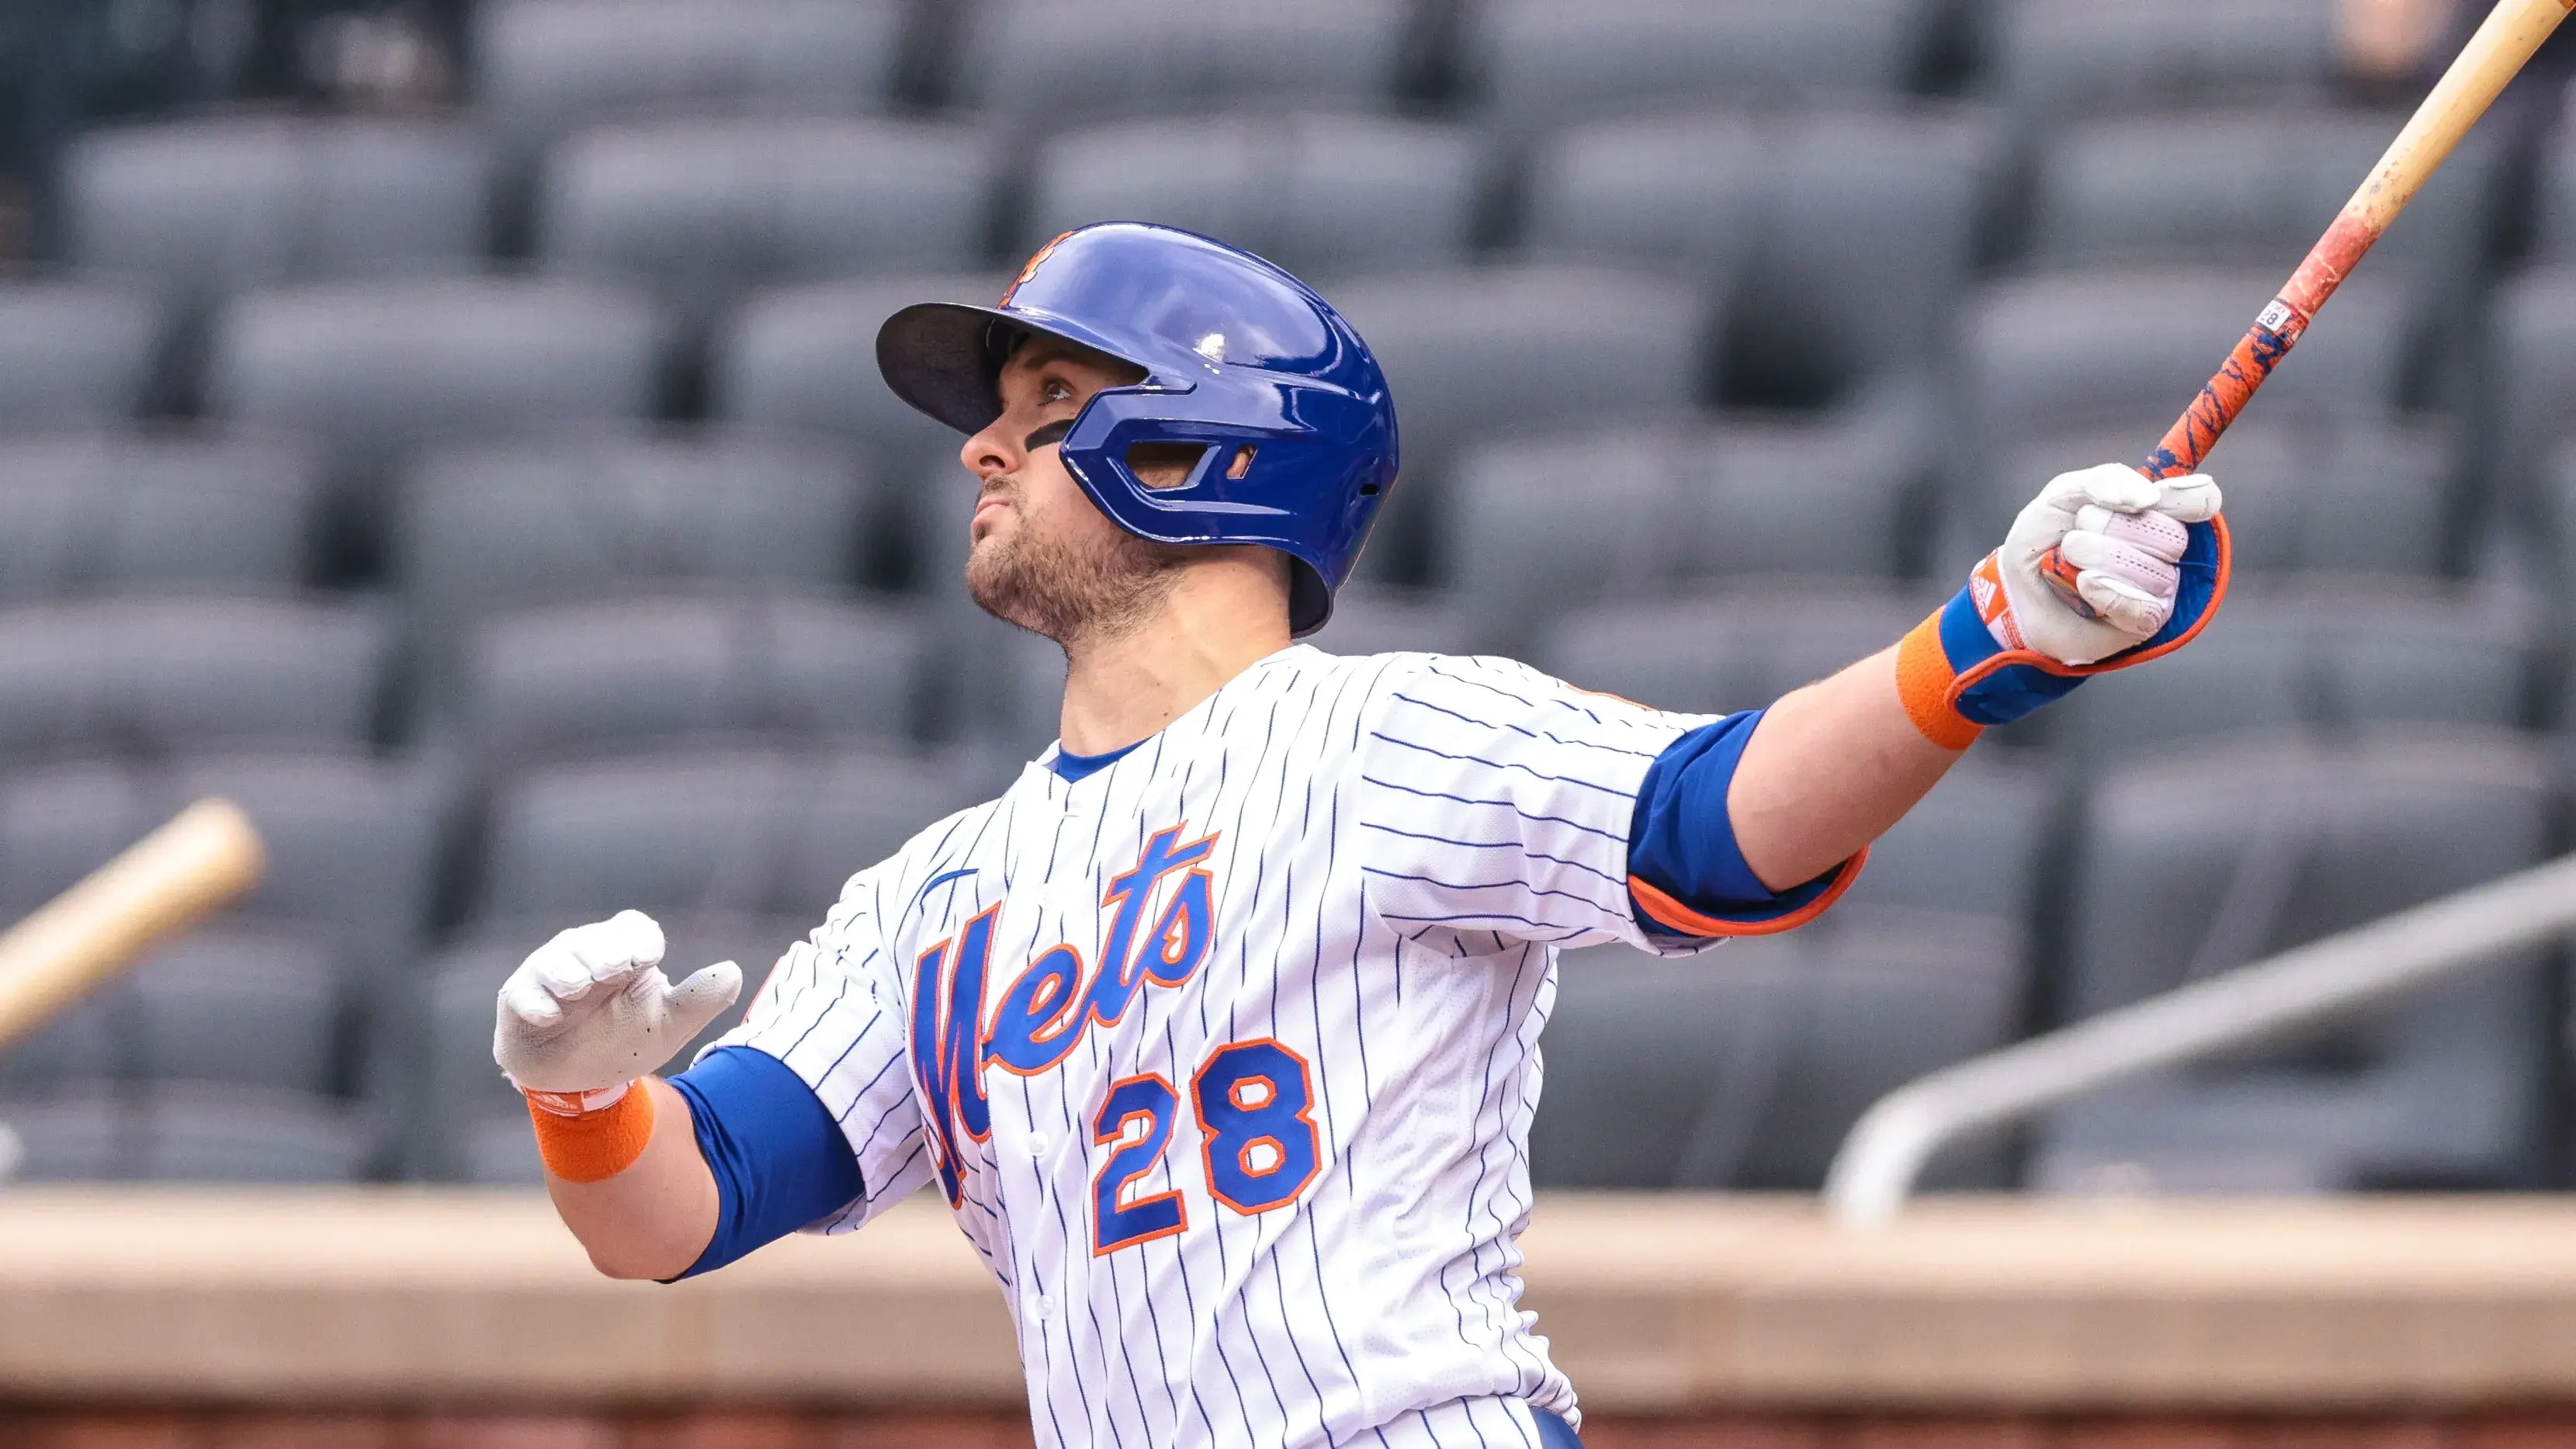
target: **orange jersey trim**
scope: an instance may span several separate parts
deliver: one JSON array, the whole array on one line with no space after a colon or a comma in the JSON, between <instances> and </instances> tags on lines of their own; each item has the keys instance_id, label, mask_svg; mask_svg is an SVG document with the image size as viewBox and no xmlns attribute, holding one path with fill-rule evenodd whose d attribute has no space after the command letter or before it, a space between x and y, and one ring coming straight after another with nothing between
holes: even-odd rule
<instances>
[{"instance_id":1,"label":"orange jersey trim","mask_svg":"<svg viewBox=\"0 0 2576 1449\"><path fill-rule=\"evenodd\" d=\"M1835 903L1857 879L1869 853L1867 846L1840 866L1835 881L1814 900L1782 916L1759 921L1737 921L1702 914L1633 873L1627 882L1640 908L1658 924L1684 934L1706 938L1766 936L1788 932L1814 921Z\"/></svg>"}]
</instances>

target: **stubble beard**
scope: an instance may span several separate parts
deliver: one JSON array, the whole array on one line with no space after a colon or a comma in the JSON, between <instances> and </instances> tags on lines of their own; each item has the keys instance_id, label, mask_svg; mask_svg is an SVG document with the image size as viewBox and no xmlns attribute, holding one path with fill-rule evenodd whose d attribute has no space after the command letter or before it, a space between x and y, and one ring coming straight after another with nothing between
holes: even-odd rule
<instances>
[{"instance_id":1,"label":"stubble beard","mask_svg":"<svg viewBox=\"0 0 2576 1449\"><path fill-rule=\"evenodd\" d=\"M974 544L964 572L969 595L979 607L1000 620L1052 640L1068 650L1130 636L1158 612L1178 582L1187 551L1112 529L1084 539L1070 539L1042 517L1021 513L1006 536L987 538Z\"/></svg>"}]
</instances>

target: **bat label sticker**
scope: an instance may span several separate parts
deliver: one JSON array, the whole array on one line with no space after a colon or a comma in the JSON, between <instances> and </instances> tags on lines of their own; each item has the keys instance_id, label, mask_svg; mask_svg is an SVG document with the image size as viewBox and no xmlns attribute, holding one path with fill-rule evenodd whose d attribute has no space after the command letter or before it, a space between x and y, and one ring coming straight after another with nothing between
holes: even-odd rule
<instances>
[{"instance_id":1,"label":"bat label sticker","mask_svg":"<svg viewBox=\"0 0 2576 1449\"><path fill-rule=\"evenodd\" d=\"M2276 298L2258 315L2257 324L2260 328L2277 334L2286 332L2295 321L2295 311L2283 300Z\"/></svg>"}]
</instances>

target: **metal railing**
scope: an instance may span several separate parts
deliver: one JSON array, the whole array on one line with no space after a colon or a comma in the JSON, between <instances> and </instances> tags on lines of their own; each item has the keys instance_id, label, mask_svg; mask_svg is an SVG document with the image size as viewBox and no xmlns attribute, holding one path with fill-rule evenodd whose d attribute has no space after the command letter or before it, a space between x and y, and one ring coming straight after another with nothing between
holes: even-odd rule
<instances>
[{"instance_id":1,"label":"metal railing","mask_svg":"<svg viewBox=\"0 0 2576 1449\"><path fill-rule=\"evenodd\" d=\"M1828 1216L1844 1226L1881 1227L1897 1216L1926 1163L1946 1147L2119 1082L2219 1054L2295 1035L2405 992L2429 986L2576 929L2576 855L2571 855L1929 1074L1880 1099L1859 1119L1835 1156L1823 1189Z\"/></svg>"}]
</instances>

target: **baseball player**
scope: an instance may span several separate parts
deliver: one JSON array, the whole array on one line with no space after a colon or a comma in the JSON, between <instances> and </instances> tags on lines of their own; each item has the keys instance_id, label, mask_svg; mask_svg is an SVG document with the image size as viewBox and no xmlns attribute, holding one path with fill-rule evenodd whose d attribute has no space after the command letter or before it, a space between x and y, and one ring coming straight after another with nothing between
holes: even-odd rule
<instances>
[{"instance_id":1,"label":"baseball player","mask_svg":"<svg viewBox=\"0 0 2576 1449\"><path fill-rule=\"evenodd\" d=\"M2188 640L2215 607L2228 569L2216 486L2105 465L2051 481L1956 598L1899 643L1759 710L1718 718L1666 713L1575 688L1508 660L1411 654L1341 659L1292 641L1321 627L1398 472L1394 400L1363 339L1316 293L1258 257L1179 230L1117 222L1071 232L1037 254L996 306L914 305L884 325L880 369L905 401L968 436L961 457L980 486L965 583L983 609L1059 642L1069 659L1059 742L997 799L939 821L852 879L820 928L778 962L742 1024L675 1078L650 1076L740 990L732 962L668 981L659 927L635 911L565 931L531 955L499 992L496 1059L528 1097L554 1203L604 1273L669 1280L713 1270L792 1230L850 1231L927 1184L942 1196L1008 1296L1038 1443L1080 1446L1571 1446L1577 1398L1519 1304L1517 1237L1532 1205L1526 1154L1559 949L1615 941L1669 956L1810 921L1852 883L1869 843L1930 789L1983 729Z\"/></svg>"}]
</instances>

